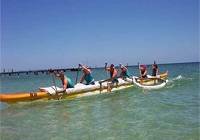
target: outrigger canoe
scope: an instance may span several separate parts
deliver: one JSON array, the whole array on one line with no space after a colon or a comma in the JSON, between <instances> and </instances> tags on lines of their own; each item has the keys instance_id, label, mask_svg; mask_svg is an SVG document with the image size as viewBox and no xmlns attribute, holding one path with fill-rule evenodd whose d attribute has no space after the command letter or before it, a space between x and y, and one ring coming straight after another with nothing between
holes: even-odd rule
<instances>
[{"instance_id":1,"label":"outrigger canoe","mask_svg":"<svg viewBox=\"0 0 200 140\"><path fill-rule=\"evenodd\" d=\"M43 87L38 90L40 91L34 92L29 92L9 93L5 93L7 94L0 93L0 100L1 102L12 103L21 102L26 101L24 102L39 100L61 99L72 98L98 94L103 93L108 93L112 91L116 91L128 88L133 86L135 82L137 77L133 76L132 78L128 78L125 80L121 79L123 78L118 78L119 83L117 85L115 84L113 85L111 90L109 90L110 85L111 85L110 81L103 80L97 81L96 81L94 85L89 85L79 84L81 83L76 84L74 88L71 88L67 89L63 94L63 92L61 88L52 86L53 87ZM160 75L161 80L162 79L166 79L168 74L166 73L164 73ZM149 80L152 81L154 80Z\"/></svg>"},{"instance_id":2,"label":"outrigger canoe","mask_svg":"<svg viewBox=\"0 0 200 140\"><path fill-rule=\"evenodd\" d=\"M141 88L150 90L154 89L158 89L163 88L168 82L168 78L167 80L168 75L168 71L164 73L154 77L154 76L147 75L148 78L143 78L145 79L136 77L133 78L133 83L137 86Z\"/></svg>"}]
</instances>

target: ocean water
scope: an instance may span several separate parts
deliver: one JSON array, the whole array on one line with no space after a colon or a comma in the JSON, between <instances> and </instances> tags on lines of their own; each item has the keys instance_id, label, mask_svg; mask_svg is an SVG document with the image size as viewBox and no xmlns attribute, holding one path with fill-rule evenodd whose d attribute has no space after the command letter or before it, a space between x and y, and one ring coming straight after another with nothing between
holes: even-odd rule
<instances>
[{"instance_id":1,"label":"ocean water","mask_svg":"<svg viewBox=\"0 0 200 140\"><path fill-rule=\"evenodd\" d=\"M200 140L200 128L199 105L200 93L199 80L200 78L199 63L183 63L181 64L171 64L159 65L160 71L169 71L169 82L166 87L158 90L145 90L135 87L136 86L127 89L107 94L102 94L73 99L60 100L40 101L29 102L13 104L9 105L4 103L0 103L0 140L56 140L125 140ZM52 77L44 74L34 75L27 75L14 76L1 76L0 79L1 84L0 89L0 93L5 93L25 91L36 91L39 87L52 85ZM103 69L94 69L93 74L96 80L105 79L109 76ZM129 67L129 70L132 75L138 75L137 67ZM77 73L68 71L65 73L74 80ZM56 85L60 85L60 81L56 81ZM81 74L79 73L79 79Z\"/></svg>"}]
</instances>

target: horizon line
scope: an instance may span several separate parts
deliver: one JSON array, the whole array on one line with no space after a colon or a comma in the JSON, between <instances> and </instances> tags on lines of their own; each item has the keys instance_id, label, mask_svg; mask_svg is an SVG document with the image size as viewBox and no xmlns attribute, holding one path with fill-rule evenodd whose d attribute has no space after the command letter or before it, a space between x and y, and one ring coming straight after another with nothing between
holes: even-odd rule
<instances>
[{"instance_id":1,"label":"horizon line","mask_svg":"<svg viewBox=\"0 0 200 140\"><path fill-rule=\"evenodd\" d=\"M7 72L3 70L5 70L4 68L2 69L1 70L0 74L11 73L26 72L30 72L31 70L31 72L46 71L50 69L57 70L67 70L76 69L79 67L68 67L64 68L53 68L39 69L22 70L14 71L14 69L11 69L11 71L7 71ZM200 61L194 61L190 62L175 62L161 63L157 63L158 65L162 65L175 64L190 63L200 63ZM105 68L102 66L99 66L95 67L91 67L92 69L97 68ZM136 65L131 65L133 64L127 66L129 67L134 66L138 66L138 64ZM145 65L149 66L147 65L152 65L153 63L149 64L145 64ZM116 67L118 66L117 64Z\"/></svg>"}]
</instances>

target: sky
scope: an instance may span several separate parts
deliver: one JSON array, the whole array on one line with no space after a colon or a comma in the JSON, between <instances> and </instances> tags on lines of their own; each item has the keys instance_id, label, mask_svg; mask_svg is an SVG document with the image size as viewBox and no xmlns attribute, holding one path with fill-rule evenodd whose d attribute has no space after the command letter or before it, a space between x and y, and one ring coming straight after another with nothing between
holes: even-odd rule
<instances>
[{"instance_id":1,"label":"sky","mask_svg":"<svg viewBox=\"0 0 200 140\"><path fill-rule=\"evenodd\" d=\"M198 12L199 5L198 0L1 0L1 69L12 70L30 70L54 68L62 68L77 67L79 63L86 64L90 66L103 66L105 62L117 64L121 63L123 64L136 65L138 62L146 64L151 64L155 60L160 63L199 62L199 43L198 39L199 24L198 26L199 18Z\"/></svg>"}]
</instances>

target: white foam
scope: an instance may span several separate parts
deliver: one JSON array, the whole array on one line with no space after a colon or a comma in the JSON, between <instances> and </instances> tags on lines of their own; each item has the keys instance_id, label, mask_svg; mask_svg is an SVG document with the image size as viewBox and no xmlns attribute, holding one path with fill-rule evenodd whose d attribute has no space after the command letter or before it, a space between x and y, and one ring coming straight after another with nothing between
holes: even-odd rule
<instances>
[{"instance_id":1,"label":"white foam","mask_svg":"<svg viewBox=\"0 0 200 140\"><path fill-rule=\"evenodd\" d=\"M179 80L184 78L180 75L179 75L172 80Z\"/></svg>"}]
</instances>

